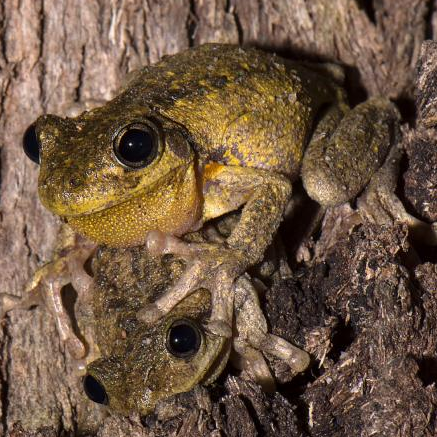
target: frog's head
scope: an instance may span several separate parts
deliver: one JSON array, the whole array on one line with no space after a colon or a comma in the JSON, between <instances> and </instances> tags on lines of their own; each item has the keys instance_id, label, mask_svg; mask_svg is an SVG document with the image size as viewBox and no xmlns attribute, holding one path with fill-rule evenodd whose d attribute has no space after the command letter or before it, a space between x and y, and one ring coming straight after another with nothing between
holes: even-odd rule
<instances>
[{"instance_id":1,"label":"frog's head","mask_svg":"<svg viewBox=\"0 0 437 437\"><path fill-rule=\"evenodd\" d=\"M126 338L124 347L117 349L116 355L104 357L94 361L87 366L87 373L84 379L84 389L89 398L95 402L106 404L112 410L125 415L135 412L145 415L152 412L157 402L178 393L188 391L199 383L206 384L213 381L220 373L227 362L230 349L230 340L211 334L204 329L209 312L210 296L206 290L199 290L179 304L168 316L151 328L146 328L142 325Z\"/></svg>"},{"instance_id":2,"label":"frog's head","mask_svg":"<svg viewBox=\"0 0 437 437\"><path fill-rule=\"evenodd\" d=\"M39 195L43 204L52 212L62 217L78 232L98 243L103 243L113 246L128 246L142 243L148 230L157 229L176 235L186 233L200 217L199 191L196 180L195 156L185 131L181 126L141 105L129 105L116 99L101 107L84 113L75 118L62 118L51 115L41 116L24 136L25 151L40 163L39 184Z\"/></svg>"}]
</instances>

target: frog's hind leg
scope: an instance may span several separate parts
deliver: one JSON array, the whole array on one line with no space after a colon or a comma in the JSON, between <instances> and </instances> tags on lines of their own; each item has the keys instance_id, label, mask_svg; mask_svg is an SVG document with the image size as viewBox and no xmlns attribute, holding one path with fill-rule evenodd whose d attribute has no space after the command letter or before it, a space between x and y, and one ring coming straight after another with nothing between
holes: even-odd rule
<instances>
[{"instance_id":1,"label":"frog's hind leg","mask_svg":"<svg viewBox=\"0 0 437 437\"><path fill-rule=\"evenodd\" d=\"M426 223L416 218L409 214L395 193L402 155L402 151L397 147L393 147L389 154L385 163L374 176L364 192L358 199L357 203L360 214L375 223L381 224L390 224L394 221L399 221L407 224L411 235L413 239L429 246L437 246L437 223L432 224Z\"/></svg>"},{"instance_id":2,"label":"frog's hind leg","mask_svg":"<svg viewBox=\"0 0 437 437\"><path fill-rule=\"evenodd\" d=\"M397 109L390 101L382 98L372 98L346 113L341 120L332 116L332 110L327 113L328 120L322 119L306 150L302 165L301 173L304 186L310 197L325 207L341 204L357 196L367 184L373 175L383 164L397 134L399 115Z\"/></svg>"},{"instance_id":3,"label":"frog's hind leg","mask_svg":"<svg viewBox=\"0 0 437 437\"><path fill-rule=\"evenodd\" d=\"M395 106L388 100L381 98L372 98L346 113L343 118L339 119L340 112L334 108L327 112L326 117L320 122L306 151L301 170L303 184L309 196L325 207L338 205L354 198L368 185L364 194L358 201L359 213L374 222L380 224L387 224L397 220L407 223L413 236L430 245L437 245L437 226L424 223L407 213L401 202L394 193L399 173L399 162L402 154L395 142L399 140L398 112Z\"/></svg>"}]
</instances>

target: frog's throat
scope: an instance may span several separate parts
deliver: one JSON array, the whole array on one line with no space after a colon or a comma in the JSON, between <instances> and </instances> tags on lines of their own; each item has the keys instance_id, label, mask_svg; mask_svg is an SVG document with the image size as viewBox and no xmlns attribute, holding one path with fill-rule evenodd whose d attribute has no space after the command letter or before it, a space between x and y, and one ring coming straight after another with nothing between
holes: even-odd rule
<instances>
[{"instance_id":1,"label":"frog's throat","mask_svg":"<svg viewBox=\"0 0 437 437\"><path fill-rule=\"evenodd\" d=\"M190 166L186 171L183 180L179 178L161 178L153 187L142 192L125 201L102 210L83 215L65 217L68 224L78 233L99 244L105 244L111 247L123 247L139 245L144 243L148 232L152 230L159 230L163 232L178 236L190 231L200 218L202 205L201 196L194 167Z\"/></svg>"}]
</instances>

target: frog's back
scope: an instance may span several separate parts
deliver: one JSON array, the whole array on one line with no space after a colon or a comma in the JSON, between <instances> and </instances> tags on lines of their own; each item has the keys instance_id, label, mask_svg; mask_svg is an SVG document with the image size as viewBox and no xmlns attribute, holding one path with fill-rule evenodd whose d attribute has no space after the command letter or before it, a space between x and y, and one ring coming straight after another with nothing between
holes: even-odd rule
<instances>
[{"instance_id":1,"label":"frog's back","mask_svg":"<svg viewBox=\"0 0 437 437\"><path fill-rule=\"evenodd\" d=\"M142 69L128 85L121 97L130 99L178 122L187 129L194 141L201 159L231 165L247 166L272 170L291 175L297 173L317 106L333 99L331 89L315 78L313 73L296 64L286 67L282 59L256 49L243 49L233 45L208 44L165 58L155 65ZM316 93L318 102L314 103Z\"/></svg>"},{"instance_id":2,"label":"frog's back","mask_svg":"<svg viewBox=\"0 0 437 437\"><path fill-rule=\"evenodd\" d=\"M144 331L144 327L136 318L136 312L146 304L153 301L171 285L174 274L180 274L181 265L171 258L149 257L145 256L140 246L124 249L116 249L102 246L93 260L93 271L95 280L93 294L93 312L96 326L95 333L100 352L105 356L125 354L129 338L136 336L138 331Z\"/></svg>"}]
</instances>

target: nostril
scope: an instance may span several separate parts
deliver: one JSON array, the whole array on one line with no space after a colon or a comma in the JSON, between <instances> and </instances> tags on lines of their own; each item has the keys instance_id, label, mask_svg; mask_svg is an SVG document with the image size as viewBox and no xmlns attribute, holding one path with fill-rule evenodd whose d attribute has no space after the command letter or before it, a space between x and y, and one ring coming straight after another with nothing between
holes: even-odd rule
<instances>
[{"instance_id":1,"label":"nostril","mask_svg":"<svg viewBox=\"0 0 437 437\"><path fill-rule=\"evenodd\" d=\"M80 178L74 177L70 179L69 182L70 187L75 188L79 187L81 184Z\"/></svg>"}]
</instances>

